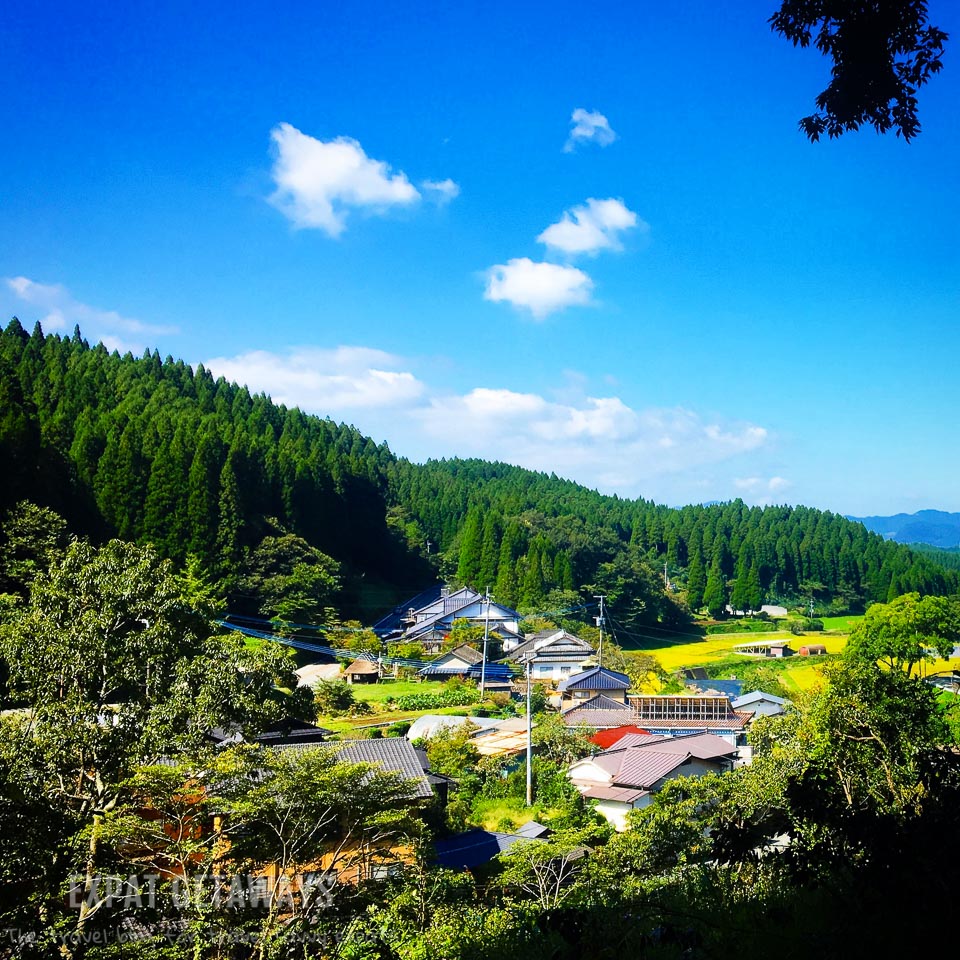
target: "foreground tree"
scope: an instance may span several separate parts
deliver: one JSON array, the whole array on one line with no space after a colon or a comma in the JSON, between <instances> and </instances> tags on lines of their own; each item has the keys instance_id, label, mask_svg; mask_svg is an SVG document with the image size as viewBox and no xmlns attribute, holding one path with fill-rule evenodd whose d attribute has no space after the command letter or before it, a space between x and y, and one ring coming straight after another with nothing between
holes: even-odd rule
<instances>
[{"instance_id":1,"label":"foreground tree","mask_svg":"<svg viewBox=\"0 0 960 960\"><path fill-rule=\"evenodd\" d=\"M171 566L151 549L113 541L99 549L77 541L68 546L62 561L33 580L28 601L0 631L0 651L9 665L11 698L25 711L4 719L3 762L12 770L12 780L43 802L52 819L68 824L69 849L37 850L37 855L56 861L58 872L44 878L50 885L64 880L71 867L79 867L86 895L92 890L99 867L101 831L105 815L116 806L125 783L140 766L201 749L211 727L233 725L258 731L292 713L309 714L308 694L281 695L279 686L296 690L291 656L274 644L254 651L236 638L214 635L210 621L192 611ZM91 910L82 906L74 930L81 944ZM56 888L28 893L39 902L56 893ZM80 835L85 849L77 863L71 862Z\"/></svg>"},{"instance_id":2,"label":"foreground tree","mask_svg":"<svg viewBox=\"0 0 960 960\"><path fill-rule=\"evenodd\" d=\"M933 653L945 660L950 657L956 644L960 643L960 602L951 598L932 596L921 597L915 592L899 597L887 604L874 604L853 628L845 653L845 657L870 663L881 663L891 670L911 672L919 663L933 659Z\"/></svg>"},{"instance_id":3,"label":"foreground tree","mask_svg":"<svg viewBox=\"0 0 960 960\"><path fill-rule=\"evenodd\" d=\"M826 133L831 139L869 123L879 134L892 130L909 142L919 131L916 90L941 69L947 33L928 23L927 0L785 0L770 19L772 30L801 47L814 46L833 61L831 83L816 98L817 112L800 120L800 128L812 142Z\"/></svg>"}]
</instances>

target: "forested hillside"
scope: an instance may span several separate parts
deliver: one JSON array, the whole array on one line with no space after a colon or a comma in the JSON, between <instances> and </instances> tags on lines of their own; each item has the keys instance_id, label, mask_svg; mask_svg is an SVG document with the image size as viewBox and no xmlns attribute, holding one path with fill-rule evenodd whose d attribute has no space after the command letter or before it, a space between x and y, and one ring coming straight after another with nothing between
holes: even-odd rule
<instances>
[{"instance_id":1,"label":"forested hillside","mask_svg":"<svg viewBox=\"0 0 960 960\"><path fill-rule=\"evenodd\" d=\"M154 351L138 359L88 345L77 330L72 338L25 332L15 319L0 336L0 509L26 498L58 510L75 531L97 540L112 536L153 544L180 564L191 561L227 591L232 606L278 617L372 616L440 575L493 591L497 599L531 610L572 606L600 591L608 595L612 614L623 624L679 621L687 607L721 611L727 601L744 610L767 600L798 601L813 597L820 605L851 610L913 590L925 593L956 593L958 573L837 515L803 507L748 507L741 502L676 509L596 493L570 481L498 463L453 460L411 464L347 426L290 409ZM664 563L671 589L663 590Z\"/></svg>"}]
</instances>

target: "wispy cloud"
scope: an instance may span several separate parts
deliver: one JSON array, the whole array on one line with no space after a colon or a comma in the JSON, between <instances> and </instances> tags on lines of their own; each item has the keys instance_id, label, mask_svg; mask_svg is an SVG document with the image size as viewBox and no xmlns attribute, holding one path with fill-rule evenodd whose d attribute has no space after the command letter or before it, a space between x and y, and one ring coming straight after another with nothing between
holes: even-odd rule
<instances>
[{"instance_id":1,"label":"wispy cloud","mask_svg":"<svg viewBox=\"0 0 960 960\"><path fill-rule=\"evenodd\" d=\"M792 484L785 477L778 476L766 477L751 476L733 479L733 485L739 493L754 503L760 505L769 504L775 502L775 495L789 488Z\"/></svg>"},{"instance_id":2,"label":"wispy cloud","mask_svg":"<svg viewBox=\"0 0 960 960\"><path fill-rule=\"evenodd\" d=\"M460 193L460 186L449 178L440 181L426 180L421 181L420 186L425 195L432 198L436 202L440 204L445 204L456 198Z\"/></svg>"},{"instance_id":3,"label":"wispy cloud","mask_svg":"<svg viewBox=\"0 0 960 960\"><path fill-rule=\"evenodd\" d=\"M571 115L571 130L562 152L573 152L578 145L592 142L604 148L617 140L617 135L612 129L606 116L598 112L594 112L581 108L576 108Z\"/></svg>"},{"instance_id":4,"label":"wispy cloud","mask_svg":"<svg viewBox=\"0 0 960 960\"><path fill-rule=\"evenodd\" d=\"M288 123L280 123L271 133L275 156L272 173L276 188L268 200L297 227L321 229L332 237L338 237L346 227L347 216L352 209L372 213L384 213L392 208L408 206L418 201L421 195L402 171L393 173L389 164L368 157L359 142L348 137L338 137L327 142L305 134Z\"/></svg>"},{"instance_id":5,"label":"wispy cloud","mask_svg":"<svg viewBox=\"0 0 960 960\"><path fill-rule=\"evenodd\" d=\"M75 325L79 325L84 335L90 339L101 341L110 349L138 351L144 349L144 342L129 340L130 336L151 338L177 333L178 327L147 323L134 318L124 316L113 310L106 310L83 303L75 299L63 285L39 283L23 276L5 278L6 285L19 300L42 311L42 315L39 319L43 328L47 331L67 330Z\"/></svg>"},{"instance_id":6,"label":"wispy cloud","mask_svg":"<svg viewBox=\"0 0 960 960\"><path fill-rule=\"evenodd\" d=\"M537 237L538 241L548 247L571 255L582 254L593 255L604 249L622 250L621 233L637 227L644 233L650 228L636 213L628 209L622 200L614 198L602 199L588 198L585 204L576 206L565 212L559 221L549 226Z\"/></svg>"},{"instance_id":7,"label":"wispy cloud","mask_svg":"<svg viewBox=\"0 0 960 960\"><path fill-rule=\"evenodd\" d=\"M521 309L528 310L535 319L541 320L550 314L569 306L589 304L594 281L584 272L574 267L533 261L528 258L513 258L505 264L493 266L487 271L484 298L494 302L507 302Z\"/></svg>"},{"instance_id":8,"label":"wispy cloud","mask_svg":"<svg viewBox=\"0 0 960 960\"><path fill-rule=\"evenodd\" d=\"M765 448L771 440L766 427L702 414L682 407L635 409L618 396L589 396L569 382L561 400L536 393L483 385L452 391L436 387L413 373L418 361L363 347L340 347L336 349L300 348L277 353L259 351L228 358L214 358L205 364L212 372L269 394L277 401L322 415L334 415L350 421L375 438L388 440L397 453L414 458L475 456L557 473L601 490L629 495L667 494L677 503L681 490L695 490L707 465L724 463Z\"/></svg>"},{"instance_id":9,"label":"wispy cloud","mask_svg":"<svg viewBox=\"0 0 960 960\"><path fill-rule=\"evenodd\" d=\"M405 365L402 359L380 350L348 346L342 346L329 350L314 348L295 348L280 354L263 351L253 351L230 358L217 356L204 364L214 374L245 385L253 391L269 393L275 402L325 414L376 408L395 408L415 401L424 393L425 387L411 372L397 368Z\"/></svg>"},{"instance_id":10,"label":"wispy cloud","mask_svg":"<svg viewBox=\"0 0 960 960\"><path fill-rule=\"evenodd\" d=\"M655 476L690 470L757 449L767 443L768 430L755 424L709 422L693 411L681 407L633 409L617 397L585 397L577 403L557 403L539 395L478 387L459 397L432 397L427 408L417 413L428 435L452 439L460 455L489 457L563 475L609 491L642 492L644 482Z\"/></svg>"}]
</instances>

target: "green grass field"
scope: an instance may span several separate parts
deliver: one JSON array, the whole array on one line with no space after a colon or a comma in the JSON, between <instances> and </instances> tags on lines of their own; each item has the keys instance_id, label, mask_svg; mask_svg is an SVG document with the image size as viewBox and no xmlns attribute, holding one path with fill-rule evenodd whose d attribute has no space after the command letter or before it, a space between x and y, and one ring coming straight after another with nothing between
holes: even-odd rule
<instances>
[{"instance_id":1,"label":"green grass field","mask_svg":"<svg viewBox=\"0 0 960 960\"><path fill-rule=\"evenodd\" d=\"M487 830L498 830L507 828L507 820L512 824L508 829L515 830L532 820L547 823L561 812L557 809L538 805L527 807L522 799L517 798L478 800L473 807L472 820Z\"/></svg>"},{"instance_id":2,"label":"green grass field","mask_svg":"<svg viewBox=\"0 0 960 960\"><path fill-rule=\"evenodd\" d=\"M862 619L862 615L847 616L824 617L818 618L823 622L825 631L830 631L837 630L848 634L853 625L857 622Z\"/></svg>"},{"instance_id":3,"label":"green grass field","mask_svg":"<svg viewBox=\"0 0 960 960\"><path fill-rule=\"evenodd\" d=\"M425 681L384 679L377 683L357 683L352 686L355 698L362 701L373 703L381 702L391 697L395 698L410 694L436 694L442 692L445 685L439 681Z\"/></svg>"}]
</instances>

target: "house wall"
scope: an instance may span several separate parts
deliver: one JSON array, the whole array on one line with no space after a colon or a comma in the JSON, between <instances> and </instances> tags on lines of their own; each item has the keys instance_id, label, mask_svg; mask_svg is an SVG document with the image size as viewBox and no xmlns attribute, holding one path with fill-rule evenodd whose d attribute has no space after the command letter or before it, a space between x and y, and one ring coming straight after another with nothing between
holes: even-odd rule
<instances>
[{"instance_id":1,"label":"house wall","mask_svg":"<svg viewBox=\"0 0 960 960\"><path fill-rule=\"evenodd\" d=\"M579 787L581 783L585 786L593 784L609 785L612 776L589 759L585 759L575 763L569 768L568 775L574 785Z\"/></svg>"},{"instance_id":2,"label":"house wall","mask_svg":"<svg viewBox=\"0 0 960 960\"><path fill-rule=\"evenodd\" d=\"M745 706L743 709L752 711L754 715L775 716L783 714L784 710L783 706L779 704L763 700Z\"/></svg>"},{"instance_id":3,"label":"house wall","mask_svg":"<svg viewBox=\"0 0 960 960\"><path fill-rule=\"evenodd\" d=\"M713 773L723 772L723 764L715 761L705 761L692 758L689 763L679 767L668 774L660 781L651 788L651 792L658 791L665 781L685 777L699 777Z\"/></svg>"},{"instance_id":4,"label":"house wall","mask_svg":"<svg viewBox=\"0 0 960 960\"><path fill-rule=\"evenodd\" d=\"M582 671L582 661L553 661L546 659L542 660L538 659L533 662L532 674L535 678L544 680L559 681ZM585 655L583 659L588 659L590 655Z\"/></svg>"},{"instance_id":5,"label":"house wall","mask_svg":"<svg viewBox=\"0 0 960 960\"><path fill-rule=\"evenodd\" d=\"M632 809L639 809L648 806L652 799L648 793L631 804L607 800L596 800L592 801L597 812L604 816L618 832L624 832L627 828L626 816Z\"/></svg>"},{"instance_id":6,"label":"house wall","mask_svg":"<svg viewBox=\"0 0 960 960\"><path fill-rule=\"evenodd\" d=\"M564 694L564 698L565 704L588 700L597 695L602 694L612 700L625 703L628 702L626 690L586 690L578 689Z\"/></svg>"}]
</instances>

